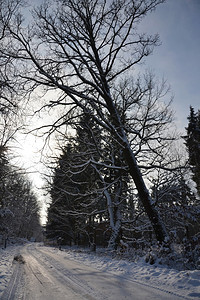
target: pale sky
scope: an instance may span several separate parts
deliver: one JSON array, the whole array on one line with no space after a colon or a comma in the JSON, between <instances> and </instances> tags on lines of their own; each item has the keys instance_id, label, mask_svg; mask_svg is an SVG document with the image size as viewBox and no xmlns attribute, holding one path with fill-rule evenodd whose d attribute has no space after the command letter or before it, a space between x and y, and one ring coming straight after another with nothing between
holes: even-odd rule
<instances>
[{"instance_id":1,"label":"pale sky","mask_svg":"<svg viewBox=\"0 0 200 300\"><path fill-rule=\"evenodd\" d=\"M159 34L162 45L154 49L153 55L152 55L146 59L146 65L153 70L158 77L164 77L171 87L171 91L174 95L173 106L175 113L176 121L177 125L180 130L187 126L187 117L189 114L189 106L192 105L196 111L200 108L200 94L199 90L200 84L200 0L168 0L163 4L158 6L155 12L147 16L142 25L144 32Z\"/></svg>"}]
</instances>

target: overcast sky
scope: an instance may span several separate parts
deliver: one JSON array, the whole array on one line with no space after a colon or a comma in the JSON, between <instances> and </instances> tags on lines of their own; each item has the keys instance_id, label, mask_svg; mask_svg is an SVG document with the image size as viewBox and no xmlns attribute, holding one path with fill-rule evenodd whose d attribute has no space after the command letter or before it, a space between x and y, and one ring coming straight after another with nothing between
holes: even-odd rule
<instances>
[{"instance_id":1,"label":"overcast sky","mask_svg":"<svg viewBox=\"0 0 200 300\"><path fill-rule=\"evenodd\" d=\"M174 96L173 105L175 112L176 122L180 130L186 126L187 126L187 117L189 113L189 106L192 105L196 111L200 108L200 94L199 90L200 86L200 0L168 0L163 4L158 6L155 12L149 15L143 22L142 27L148 33L159 33L162 45L154 49L153 53L146 61L146 65L153 70L158 77L164 77L171 86L171 90Z\"/></svg>"}]
</instances>

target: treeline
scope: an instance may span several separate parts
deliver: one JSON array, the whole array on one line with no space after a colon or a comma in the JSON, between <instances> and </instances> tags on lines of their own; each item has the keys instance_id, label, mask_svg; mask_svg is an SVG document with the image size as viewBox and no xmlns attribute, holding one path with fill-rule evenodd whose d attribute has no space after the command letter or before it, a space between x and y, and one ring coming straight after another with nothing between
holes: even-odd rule
<instances>
[{"instance_id":1,"label":"treeline","mask_svg":"<svg viewBox=\"0 0 200 300\"><path fill-rule=\"evenodd\" d=\"M40 240L42 232L40 222L40 210L36 195L34 194L32 185L25 174L25 171L11 165L7 159L5 153L1 151L0 160L0 242L6 246L6 241L11 241L15 242L15 238L24 238L29 240L32 238Z\"/></svg>"}]
</instances>

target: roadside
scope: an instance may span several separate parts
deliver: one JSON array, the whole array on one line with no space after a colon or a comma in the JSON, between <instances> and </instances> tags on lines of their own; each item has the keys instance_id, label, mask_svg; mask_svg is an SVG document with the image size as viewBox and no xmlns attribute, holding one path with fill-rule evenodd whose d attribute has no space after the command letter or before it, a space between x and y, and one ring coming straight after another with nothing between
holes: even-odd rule
<instances>
[{"instance_id":1,"label":"roadside","mask_svg":"<svg viewBox=\"0 0 200 300\"><path fill-rule=\"evenodd\" d=\"M23 247L22 243L21 245L12 244L14 245L7 245L9 246L5 249L0 248L0 299L1 299L3 292L8 285L10 281L11 277L15 267L14 268L13 261L14 257L19 254Z\"/></svg>"},{"instance_id":2,"label":"roadside","mask_svg":"<svg viewBox=\"0 0 200 300\"><path fill-rule=\"evenodd\" d=\"M41 249L45 249L47 248L49 252L56 253L65 258L79 262L84 264L88 266L93 266L97 269L104 272L108 272L125 277L142 284L146 284L151 286L158 287L161 289L166 290L177 293L184 298L195 299L200 299L200 270L187 270L181 271L156 263L153 265L146 263L144 257L138 258L137 262L130 261L127 259L119 258L117 259L113 257L112 253L108 252L104 249L100 249L98 248L96 252L92 252L85 248L78 248L64 247L62 252L55 248L42 247Z\"/></svg>"}]
</instances>

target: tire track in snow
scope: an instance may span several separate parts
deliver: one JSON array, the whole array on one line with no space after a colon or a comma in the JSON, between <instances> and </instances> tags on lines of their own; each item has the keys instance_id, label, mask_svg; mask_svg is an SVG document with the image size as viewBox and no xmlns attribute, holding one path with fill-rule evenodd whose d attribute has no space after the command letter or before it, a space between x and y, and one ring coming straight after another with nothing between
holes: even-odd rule
<instances>
[{"instance_id":1,"label":"tire track in snow","mask_svg":"<svg viewBox=\"0 0 200 300\"><path fill-rule=\"evenodd\" d=\"M49 253L45 251L40 250L39 248L35 249L36 248L31 245L29 245L26 249L27 253L27 255L25 251L25 258L26 256L28 261L29 260L33 259L36 261L30 265L35 265L39 263L40 263L40 265L44 267L45 266L50 274L59 282L66 286L70 289L84 297L89 300L105 300L110 298L106 296L98 291L98 292L93 288L83 279L81 279L81 280L68 269L65 267ZM35 271L35 277L39 277ZM40 253L40 255L37 254ZM38 278L37 279L40 281Z\"/></svg>"},{"instance_id":2,"label":"tire track in snow","mask_svg":"<svg viewBox=\"0 0 200 300\"><path fill-rule=\"evenodd\" d=\"M96 299L109 299L109 295L107 298L106 296L102 294L97 296L97 293L88 285L86 281L82 280L82 282L75 276L70 272L68 270L66 274L66 268L64 268L62 264L59 264L58 260L55 259L55 255L56 253L47 252L46 249L41 248L37 247L37 251L38 251L43 255L45 260L48 256L48 263L52 264L55 269L57 269L57 271L63 275L64 273L66 276L70 276L72 281L73 282L80 286L80 287L85 288L85 286L90 289L90 293L91 293L96 296L95 300ZM116 278L120 279L120 281L127 280L125 281L131 282L138 285L142 287L146 287L157 291L162 292L171 297L174 297L187 300L192 299L185 296L179 294L173 291L170 291L166 289L156 286L151 285L141 281L132 279L125 276L117 275L111 272L106 272ZM84 264L82 261L80 262Z\"/></svg>"},{"instance_id":3,"label":"tire track in snow","mask_svg":"<svg viewBox=\"0 0 200 300\"><path fill-rule=\"evenodd\" d=\"M140 280L130 279L132 278L125 276L127 275L117 275L111 271L105 271L109 274L115 277L120 278L122 279L120 280L124 280L124 279L128 281L139 285L142 286L159 291L168 294L172 297L177 297L181 299L190 300L195 299L197 298L190 297L183 295L182 295L175 291L165 289L165 288L157 286L151 285L147 283ZM51 257L53 259L57 262L58 261L54 259L54 254L45 250L41 248L42 249L36 248L39 249L39 252L43 253L47 256ZM104 294L103 296L102 294L102 299L106 299ZM84 264L82 261L80 262ZM76 262L78 261L76 260L75 260ZM87 263L86 266L88 266ZM61 267L62 269L62 264ZM102 270L101 272L103 272ZM55 266L56 268L56 265Z\"/></svg>"}]
</instances>

